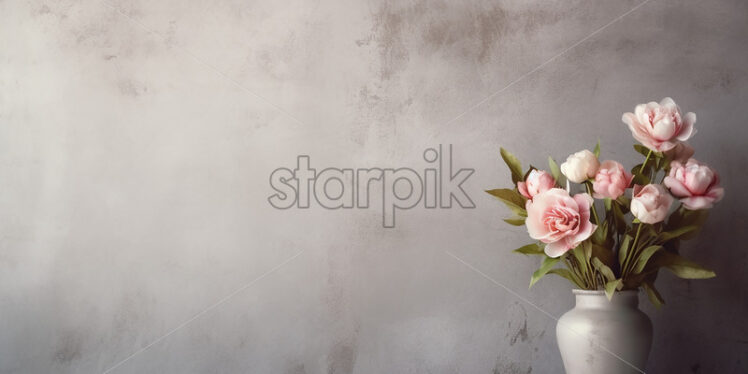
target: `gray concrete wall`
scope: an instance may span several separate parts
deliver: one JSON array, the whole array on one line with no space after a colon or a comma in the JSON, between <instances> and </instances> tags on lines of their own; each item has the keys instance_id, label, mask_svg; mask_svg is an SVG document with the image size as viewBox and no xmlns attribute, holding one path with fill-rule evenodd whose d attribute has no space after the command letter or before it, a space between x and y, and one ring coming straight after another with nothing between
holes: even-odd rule
<instances>
[{"instance_id":1,"label":"gray concrete wall","mask_svg":"<svg viewBox=\"0 0 748 374\"><path fill-rule=\"evenodd\" d=\"M505 209L481 191L508 184L509 174L497 155L504 144L526 162L543 165L548 154L560 159L601 139L603 157L634 165L633 138L619 118L637 103L672 96L685 110L697 112L696 156L720 169L727 196L714 210L702 236L683 248L686 255L717 271L716 280L682 281L664 273L657 283L668 305L659 312L645 302L644 309L655 321L655 343L647 373L736 373L748 371L748 304L746 171L748 80L748 4L744 1L423 1L94 1L4 0L0 8L0 373L172 372L331 373L555 373L563 371L554 336L555 321L528 303L558 317L572 306L571 286L560 279L544 279L531 290L526 287L537 262L509 251L529 241L523 229L504 225ZM454 144L454 166L476 170L464 185L476 209L412 209L398 212L396 228L383 229L381 209L274 209L268 204L270 172L279 167L295 167L296 155L309 154L313 167L427 167L422 151L440 144Z\"/></svg>"}]
</instances>

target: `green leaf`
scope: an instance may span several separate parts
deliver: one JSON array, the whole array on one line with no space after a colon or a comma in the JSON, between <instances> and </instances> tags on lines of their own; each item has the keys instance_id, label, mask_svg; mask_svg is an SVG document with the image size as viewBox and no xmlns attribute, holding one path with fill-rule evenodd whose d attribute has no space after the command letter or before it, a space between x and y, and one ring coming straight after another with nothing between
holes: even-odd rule
<instances>
[{"instance_id":1,"label":"green leaf","mask_svg":"<svg viewBox=\"0 0 748 374\"><path fill-rule=\"evenodd\" d=\"M605 284L605 293L609 301L612 300L613 295L616 290L616 289L620 289L622 285L622 279L616 279L610 281Z\"/></svg>"},{"instance_id":2,"label":"green leaf","mask_svg":"<svg viewBox=\"0 0 748 374\"><path fill-rule=\"evenodd\" d=\"M585 240L585 241L580 244L580 247L581 245L586 260L590 260L592 256L592 245L590 241Z\"/></svg>"},{"instance_id":3,"label":"green leaf","mask_svg":"<svg viewBox=\"0 0 748 374\"><path fill-rule=\"evenodd\" d=\"M574 273L567 269L559 268L555 268L548 271L548 274L554 274L565 278L581 289L584 289L585 287L584 283Z\"/></svg>"},{"instance_id":4,"label":"green leaf","mask_svg":"<svg viewBox=\"0 0 748 374\"><path fill-rule=\"evenodd\" d=\"M642 283L642 286L645 290L649 299L655 307L660 308L665 303L662 297L656 289L652 283L646 281Z\"/></svg>"},{"instance_id":5,"label":"green leaf","mask_svg":"<svg viewBox=\"0 0 748 374\"><path fill-rule=\"evenodd\" d=\"M578 245L578 246L572 249L571 252L574 257L579 265L581 265L581 271L586 273L587 261L584 251L584 249L582 245Z\"/></svg>"},{"instance_id":6,"label":"green leaf","mask_svg":"<svg viewBox=\"0 0 748 374\"><path fill-rule=\"evenodd\" d=\"M660 242L666 242L672 239L677 238L690 233L699 229L699 226L693 225L691 226L687 226L671 231L663 232L657 236L657 240Z\"/></svg>"},{"instance_id":7,"label":"green leaf","mask_svg":"<svg viewBox=\"0 0 748 374\"><path fill-rule=\"evenodd\" d=\"M694 226L701 227L708 217L709 211L707 210L688 210L682 207L671 214L666 226L666 231L672 231L678 228L688 226ZM691 239L697 235L698 230L681 235L680 239L686 240Z\"/></svg>"},{"instance_id":8,"label":"green leaf","mask_svg":"<svg viewBox=\"0 0 748 374\"><path fill-rule=\"evenodd\" d=\"M644 163L635 165L631 170L633 177L633 184L645 185L650 183L650 176L652 175L652 171L655 167L655 162L654 158L650 157L650 159L646 161L646 166ZM644 166L642 169L642 164Z\"/></svg>"},{"instance_id":9,"label":"green leaf","mask_svg":"<svg viewBox=\"0 0 748 374\"><path fill-rule=\"evenodd\" d=\"M592 258L592 264L604 277L610 281L612 281L616 279L616 278L612 270L599 259L597 257L593 257L595 258Z\"/></svg>"},{"instance_id":10,"label":"green leaf","mask_svg":"<svg viewBox=\"0 0 748 374\"><path fill-rule=\"evenodd\" d=\"M519 160L512 154L506 150L502 147L500 151L501 156L509 168L511 172L512 177L512 181L516 184L518 182L523 180L522 178L524 174L522 170L521 164Z\"/></svg>"},{"instance_id":11,"label":"green leaf","mask_svg":"<svg viewBox=\"0 0 748 374\"><path fill-rule=\"evenodd\" d=\"M540 268L534 272L531 279L530 286L531 287L540 279L549 272L554 265L561 259L557 258L546 257L543 261Z\"/></svg>"},{"instance_id":12,"label":"green leaf","mask_svg":"<svg viewBox=\"0 0 748 374\"><path fill-rule=\"evenodd\" d=\"M663 158L659 165L660 169L668 171L672 160L664 158Z\"/></svg>"},{"instance_id":13,"label":"green leaf","mask_svg":"<svg viewBox=\"0 0 748 374\"><path fill-rule=\"evenodd\" d=\"M639 169L637 167L641 167L641 165L638 165L634 168L632 184L645 185L650 184L650 178L645 175L638 172Z\"/></svg>"},{"instance_id":14,"label":"green leaf","mask_svg":"<svg viewBox=\"0 0 748 374\"><path fill-rule=\"evenodd\" d=\"M621 233L626 231L627 225L624 214L620 207L618 203L612 205L613 218L616 228L617 232Z\"/></svg>"},{"instance_id":15,"label":"green leaf","mask_svg":"<svg viewBox=\"0 0 748 374\"><path fill-rule=\"evenodd\" d=\"M535 243L531 244L529 244L513 250L513 252L519 253L527 255L544 255L544 249L539 245Z\"/></svg>"},{"instance_id":16,"label":"green leaf","mask_svg":"<svg viewBox=\"0 0 748 374\"><path fill-rule=\"evenodd\" d=\"M650 150L650 149L640 144L636 144L632 147L639 153L645 156L645 158L648 154Z\"/></svg>"},{"instance_id":17,"label":"green leaf","mask_svg":"<svg viewBox=\"0 0 748 374\"><path fill-rule=\"evenodd\" d=\"M657 257L650 260L650 268L654 270L660 267L664 267L673 272L677 276L684 279L706 279L715 277L717 275L712 271L707 269L694 262L688 260L676 254L665 251L659 251L656 256Z\"/></svg>"},{"instance_id":18,"label":"green leaf","mask_svg":"<svg viewBox=\"0 0 748 374\"><path fill-rule=\"evenodd\" d=\"M560 175L561 175L559 166L551 156L549 156L548 159L549 169L554 179L558 180L559 176Z\"/></svg>"},{"instance_id":19,"label":"green leaf","mask_svg":"<svg viewBox=\"0 0 748 374\"><path fill-rule=\"evenodd\" d=\"M592 256L597 258L609 267L613 267L615 260L615 256L613 252L609 248L596 244L592 244Z\"/></svg>"},{"instance_id":20,"label":"green leaf","mask_svg":"<svg viewBox=\"0 0 748 374\"><path fill-rule=\"evenodd\" d=\"M556 181L557 185L563 187L561 188L565 188L566 183L566 179L564 175L560 172L560 169L558 165L553 158L549 156L548 158L549 168L551 172L552 175Z\"/></svg>"},{"instance_id":21,"label":"green leaf","mask_svg":"<svg viewBox=\"0 0 748 374\"><path fill-rule=\"evenodd\" d=\"M504 219L505 222L511 225L516 226L521 226L525 225L525 218L523 217L519 217L521 218L516 218Z\"/></svg>"},{"instance_id":22,"label":"green leaf","mask_svg":"<svg viewBox=\"0 0 748 374\"><path fill-rule=\"evenodd\" d=\"M525 209L525 205L526 199L520 194L516 190L508 189L495 189L491 190L487 190L486 192L502 201L504 204L521 217L527 217L527 213Z\"/></svg>"},{"instance_id":23,"label":"green leaf","mask_svg":"<svg viewBox=\"0 0 748 374\"><path fill-rule=\"evenodd\" d=\"M591 237L592 242L597 245L603 245L606 243L608 236L608 224L607 220L600 224L593 233Z\"/></svg>"},{"instance_id":24,"label":"green leaf","mask_svg":"<svg viewBox=\"0 0 748 374\"><path fill-rule=\"evenodd\" d=\"M619 208L625 209L626 213L629 209L631 201L631 199L623 195L620 195L615 201L619 204Z\"/></svg>"},{"instance_id":25,"label":"green leaf","mask_svg":"<svg viewBox=\"0 0 748 374\"><path fill-rule=\"evenodd\" d=\"M620 245L618 255L619 253L619 263L621 266L621 268L623 268L625 259L627 255L630 242L634 239L629 235L625 235L625 236Z\"/></svg>"},{"instance_id":26,"label":"green leaf","mask_svg":"<svg viewBox=\"0 0 748 374\"><path fill-rule=\"evenodd\" d=\"M717 276L715 272L702 267L695 263L688 261L684 262L678 263L667 266L665 267L670 270L677 276L684 279L707 279L712 278Z\"/></svg>"},{"instance_id":27,"label":"green leaf","mask_svg":"<svg viewBox=\"0 0 748 374\"><path fill-rule=\"evenodd\" d=\"M642 272L646 266L647 262L649 261L650 257L663 248L663 247L658 245L654 245L646 248L640 254L635 267L634 268L634 274L638 274Z\"/></svg>"},{"instance_id":28,"label":"green leaf","mask_svg":"<svg viewBox=\"0 0 748 374\"><path fill-rule=\"evenodd\" d=\"M599 158L600 152L600 143L599 138L593 152L595 156Z\"/></svg>"}]
</instances>

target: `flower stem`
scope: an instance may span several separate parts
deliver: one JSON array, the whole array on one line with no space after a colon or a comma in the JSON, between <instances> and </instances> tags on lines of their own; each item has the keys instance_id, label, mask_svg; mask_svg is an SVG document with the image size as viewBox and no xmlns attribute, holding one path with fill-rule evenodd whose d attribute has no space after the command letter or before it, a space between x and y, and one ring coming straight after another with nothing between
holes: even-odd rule
<instances>
[{"instance_id":1,"label":"flower stem","mask_svg":"<svg viewBox=\"0 0 748 374\"><path fill-rule=\"evenodd\" d=\"M590 209L592 212L595 222L596 225L599 225L599 219L594 203L594 199L593 202L590 207ZM592 189L591 184L588 180L585 184L586 187L589 195L592 196Z\"/></svg>"},{"instance_id":2,"label":"flower stem","mask_svg":"<svg viewBox=\"0 0 748 374\"><path fill-rule=\"evenodd\" d=\"M636 251L636 247L640 233L643 225L644 224L640 222L638 226L636 234L634 240L630 249L628 253L627 252L626 264L625 269L626 269L630 270L632 265L631 266L630 262L633 261L636 257L634 253Z\"/></svg>"},{"instance_id":3,"label":"flower stem","mask_svg":"<svg viewBox=\"0 0 748 374\"><path fill-rule=\"evenodd\" d=\"M645 160L640 169L640 174L642 173L647 163L650 158L650 157L653 152L651 149L650 149L645 159Z\"/></svg>"},{"instance_id":4,"label":"flower stem","mask_svg":"<svg viewBox=\"0 0 748 374\"><path fill-rule=\"evenodd\" d=\"M587 289L586 288L585 282L586 283L580 273L577 269L573 264L567 257L568 256L563 256L563 260L567 267L570 271L576 278L575 277L574 283L578 286L583 289Z\"/></svg>"}]
</instances>

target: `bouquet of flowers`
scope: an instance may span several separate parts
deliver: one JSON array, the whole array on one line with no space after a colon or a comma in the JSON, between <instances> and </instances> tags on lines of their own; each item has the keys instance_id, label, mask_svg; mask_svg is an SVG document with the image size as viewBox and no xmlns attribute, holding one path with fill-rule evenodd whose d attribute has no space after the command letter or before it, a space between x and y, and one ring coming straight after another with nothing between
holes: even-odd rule
<instances>
[{"instance_id":1,"label":"bouquet of flowers","mask_svg":"<svg viewBox=\"0 0 748 374\"><path fill-rule=\"evenodd\" d=\"M709 209L723 197L724 191L720 186L718 173L705 164L693 159L694 149L685 142L695 133L696 115L690 112L683 115L671 97L658 102L637 105L633 113L625 113L622 118L638 143L633 148L645 158L628 172L619 162L611 160L599 161L600 151L599 142L593 151L583 150L571 155L560 166L549 156L548 172L531 166L526 171L515 156L502 148L501 155L511 171L514 188L493 189L486 192L502 201L516 216L504 220L514 226L526 226L529 236L538 242L519 247L515 252L543 257L541 267L532 274L530 287L548 273L564 277L580 289L591 290L604 289L608 299L612 298L615 291L643 288L654 305L661 306L664 302L654 285L659 269L665 268L684 279L701 279L714 277L715 273L679 255L680 242L694 237L707 217ZM583 188L586 192L572 193Z\"/></svg>"}]
</instances>

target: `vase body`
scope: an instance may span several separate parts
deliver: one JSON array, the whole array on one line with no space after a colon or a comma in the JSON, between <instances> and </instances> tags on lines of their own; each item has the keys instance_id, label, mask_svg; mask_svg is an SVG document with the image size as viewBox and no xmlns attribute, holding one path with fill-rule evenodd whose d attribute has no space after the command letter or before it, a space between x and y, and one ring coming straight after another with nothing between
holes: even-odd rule
<instances>
[{"instance_id":1,"label":"vase body","mask_svg":"<svg viewBox=\"0 0 748 374\"><path fill-rule=\"evenodd\" d=\"M648 316L638 309L638 291L616 292L610 302L602 291L573 290L576 300L575 307L563 315L558 321L556 329L557 339L566 374L631 374L644 372L652 341L652 323Z\"/></svg>"}]
</instances>

